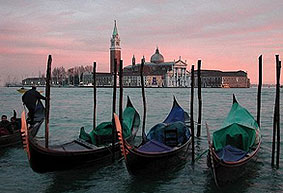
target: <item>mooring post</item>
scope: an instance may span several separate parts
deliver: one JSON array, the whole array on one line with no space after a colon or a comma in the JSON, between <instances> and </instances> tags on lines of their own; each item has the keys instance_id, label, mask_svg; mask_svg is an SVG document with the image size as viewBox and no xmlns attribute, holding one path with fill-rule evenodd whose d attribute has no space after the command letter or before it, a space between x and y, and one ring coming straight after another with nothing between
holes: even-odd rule
<instances>
[{"instance_id":1,"label":"mooring post","mask_svg":"<svg viewBox=\"0 0 283 193\"><path fill-rule=\"evenodd\" d=\"M146 115L146 98L145 94L144 81L143 71L145 62L144 56L141 61L140 75L141 81L142 94L143 106L143 117L142 132L142 143L143 145L146 141L145 127Z\"/></svg>"},{"instance_id":2,"label":"mooring post","mask_svg":"<svg viewBox=\"0 0 283 193\"><path fill-rule=\"evenodd\" d=\"M121 125L123 128L123 115L122 117L123 113L123 60L120 60L119 71L119 83L120 91L119 95L120 93L119 98L119 118L122 125Z\"/></svg>"},{"instance_id":3,"label":"mooring post","mask_svg":"<svg viewBox=\"0 0 283 193\"><path fill-rule=\"evenodd\" d=\"M276 92L277 98L276 96L277 102L276 100L277 112L276 124L277 130L277 149L276 164L277 170L279 167L280 151L280 79L281 65L281 61L278 60L278 64L276 70L277 68L277 79L276 88ZM278 57L279 59L279 56Z\"/></svg>"},{"instance_id":4,"label":"mooring post","mask_svg":"<svg viewBox=\"0 0 283 193\"><path fill-rule=\"evenodd\" d=\"M48 148L49 144L49 123L50 105L50 91L51 73L51 69L52 57L50 54L48 57L47 67L46 78L46 92L45 90L46 95L45 108L46 108L45 117L45 147Z\"/></svg>"},{"instance_id":5,"label":"mooring post","mask_svg":"<svg viewBox=\"0 0 283 193\"><path fill-rule=\"evenodd\" d=\"M200 137L201 133L201 126L202 110L202 105L201 90L201 60L198 60L198 73L197 71L198 75L197 73L198 77L198 118L197 133L197 137Z\"/></svg>"},{"instance_id":6,"label":"mooring post","mask_svg":"<svg viewBox=\"0 0 283 193\"><path fill-rule=\"evenodd\" d=\"M262 55L260 55L258 59L259 61L259 79L258 86L257 101L257 121L259 128L260 126L260 119L261 111L260 113L261 109L261 97L262 81Z\"/></svg>"},{"instance_id":7,"label":"mooring post","mask_svg":"<svg viewBox=\"0 0 283 193\"><path fill-rule=\"evenodd\" d=\"M279 59L279 55L276 55L276 89L275 104L274 109L273 126L273 131L272 148L272 156L271 165L274 166L275 156L275 146L276 140L277 124L277 112L279 107L277 105L278 98L277 89L278 73Z\"/></svg>"},{"instance_id":8,"label":"mooring post","mask_svg":"<svg viewBox=\"0 0 283 193\"><path fill-rule=\"evenodd\" d=\"M116 113L116 96L117 80L117 59L114 59L114 73L113 80L114 78L113 83L113 93L112 110L112 159L113 163L115 159L115 147L116 135L115 122L114 117L114 113Z\"/></svg>"},{"instance_id":9,"label":"mooring post","mask_svg":"<svg viewBox=\"0 0 283 193\"><path fill-rule=\"evenodd\" d=\"M194 80L194 65L192 65L191 72L191 95L190 112L191 131L192 141L192 163L194 163L195 157L194 138L195 137L194 135L194 126L193 111L194 95L194 83L195 85Z\"/></svg>"},{"instance_id":10,"label":"mooring post","mask_svg":"<svg viewBox=\"0 0 283 193\"><path fill-rule=\"evenodd\" d=\"M94 99L93 103L94 101L93 112L93 131L96 127L96 103L97 105L96 100L97 100L96 97L97 97L96 90L96 62L94 62L93 65L93 94L94 98L92 99Z\"/></svg>"}]
</instances>

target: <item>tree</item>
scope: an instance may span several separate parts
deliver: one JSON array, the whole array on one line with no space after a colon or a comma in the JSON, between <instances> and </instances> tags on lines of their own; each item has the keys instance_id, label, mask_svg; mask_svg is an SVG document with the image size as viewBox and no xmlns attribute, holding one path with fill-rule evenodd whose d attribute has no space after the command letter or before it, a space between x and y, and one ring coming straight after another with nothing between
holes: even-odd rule
<instances>
[{"instance_id":1,"label":"tree","mask_svg":"<svg viewBox=\"0 0 283 193\"><path fill-rule=\"evenodd\" d=\"M66 79L66 71L64 67L62 66L60 67L55 67L52 72L53 81L54 79L56 83L54 84L57 84L62 85L64 80Z\"/></svg>"}]
</instances>

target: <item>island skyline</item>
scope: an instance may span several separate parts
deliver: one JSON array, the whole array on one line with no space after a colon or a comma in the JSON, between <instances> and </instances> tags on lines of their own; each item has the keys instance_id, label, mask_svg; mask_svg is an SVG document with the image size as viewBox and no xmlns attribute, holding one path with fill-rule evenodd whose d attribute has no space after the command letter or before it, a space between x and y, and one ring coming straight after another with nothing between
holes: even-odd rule
<instances>
[{"instance_id":1,"label":"island skyline","mask_svg":"<svg viewBox=\"0 0 283 193\"><path fill-rule=\"evenodd\" d=\"M104 72L109 72L109 55L110 35L113 29L113 21L117 20L119 32L121 39L122 57L125 66L130 65L133 54L139 61L144 55L148 60L157 45L167 61L177 60L180 56L190 65L195 64L199 58L203 61L202 68L229 71L243 70L247 72L252 84L257 83L258 65L258 55L263 54L263 83L268 84L275 84L275 54L282 55L283 31L282 13L280 10L281 0L269 2L261 1L238 2L234 1L227 2L221 1L182 2L166 1L137 1L105 2L87 1L83 3L72 1L36 1L20 2L14 1L0 2L1 17L6 19L0 21L0 85L4 84L7 79L16 77L18 81L29 76L37 76L39 72L44 73L48 54L52 54L54 67L63 66L67 68L80 65L91 65L93 61L97 62L97 71Z\"/></svg>"}]
</instances>

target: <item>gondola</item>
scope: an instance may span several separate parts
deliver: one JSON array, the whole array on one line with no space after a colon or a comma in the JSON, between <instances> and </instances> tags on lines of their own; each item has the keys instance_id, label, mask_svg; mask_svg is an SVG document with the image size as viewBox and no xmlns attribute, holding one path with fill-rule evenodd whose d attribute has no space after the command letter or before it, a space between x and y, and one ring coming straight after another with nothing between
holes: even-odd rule
<instances>
[{"instance_id":1,"label":"gondola","mask_svg":"<svg viewBox=\"0 0 283 193\"><path fill-rule=\"evenodd\" d=\"M86 166L98 166L107 164L111 163L113 158L112 155L114 153L116 159L121 157L118 140L115 144L114 148L114 152L112 152L112 143L108 143L103 145L98 145L92 144L80 138L74 140L68 143L60 145L45 147L43 142L38 140L34 137L28 134L27 139L25 143L30 165L32 169L36 172L41 173L78 168ZM139 115L133 106L129 98L128 97L127 108L124 110L123 117L126 112L127 114L128 120L128 125L133 133L126 139L130 140L136 132L139 127L140 120Z\"/></svg>"},{"instance_id":2,"label":"gondola","mask_svg":"<svg viewBox=\"0 0 283 193\"><path fill-rule=\"evenodd\" d=\"M234 95L233 96L233 104L229 113L224 122L223 126L218 130L213 133L213 140L211 143L210 136L208 126L207 127L207 132L209 148L209 153L207 157L207 163L211 170L215 182L217 186L222 186L233 182L245 174L248 168L255 164L260 147L261 143L261 139L260 130L258 125L256 121L250 113L238 103Z\"/></svg>"},{"instance_id":3,"label":"gondola","mask_svg":"<svg viewBox=\"0 0 283 193\"><path fill-rule=\"evenodd\" d=\"M163 122L158 124L151 128L146 137L146 141L138 146L137 147L130 144L123 138L121 126L119 119L115 114L115 122L119 140L120 144L121 151L124 156L126 165L129 173L135 175L155 173L163 170L172 169L177 166L183 161L187 158L189 146L191 143L190 129L189 122L189 116L182 108L178 103L174 96L173 106L168 116Z\"/></svg>"},{"instance_id":4,"label":"gondola","mask_svg":"<svg viewBox=\"0 0 283 193\"><path fill-rule=\"evenodd\" d=\"M21 120L19 117L16 121L18 125L19 129L18 129L11 134L7 135L0 136L0 148L9 147L18 145L22 143L21 137L21 133L20 129L21 125ZM28 128L30 129L30 134L31 136L35 136L37 134L38 130L44 119L44 114L45 110L41 102L40 101L37 105L37 107L35 113L35 117L34 119L35 123L32 127Z\"/></svg>"}]
</instances>

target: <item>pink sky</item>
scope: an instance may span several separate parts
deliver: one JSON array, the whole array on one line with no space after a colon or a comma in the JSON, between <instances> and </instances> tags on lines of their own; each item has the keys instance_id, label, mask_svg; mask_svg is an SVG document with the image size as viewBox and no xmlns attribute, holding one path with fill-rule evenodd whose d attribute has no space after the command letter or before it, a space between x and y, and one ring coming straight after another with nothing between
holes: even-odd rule
<instances>
[{"instance_id":1,"label":"pink sky","mask_svg":"<svg viewBox=\"0 0 283 193\"><path fill-rule=\"evenodd\" d=\"M118 31L121 39L122 55L125 65L130 65L133 53L138 61L144 55L148 61L158 45L160 51L166 61L172 61L180 56L189 63L189 68L201 58L204 69L235 70L242 70L247 71L252 83L257 83L258 55L263 54L263 77L264 83L275 83L275 54L280 54L282 61L283 47L283 0L266 0L239 1L235 0L227 1L223 0L177 1L143 1L139 0L135 1L96 1L92 0L82 1L43 1L39 0L19 1L10 0L6 1L0 1L0 85L9 80L20 80L27 77L38 76L39 72L44 73L48 53L53 55L53 67L63 66L67 68L79 65L91 65L94 60L98 63L98 71L109 72L109 55L110 39L113 29L113 20L116 19L118 23ZM280 82L283 84L283 77Z\"/></svg>"}]
</instances>

